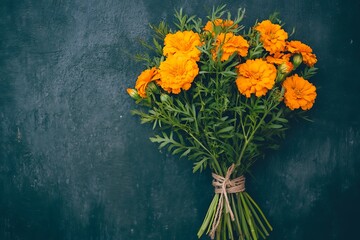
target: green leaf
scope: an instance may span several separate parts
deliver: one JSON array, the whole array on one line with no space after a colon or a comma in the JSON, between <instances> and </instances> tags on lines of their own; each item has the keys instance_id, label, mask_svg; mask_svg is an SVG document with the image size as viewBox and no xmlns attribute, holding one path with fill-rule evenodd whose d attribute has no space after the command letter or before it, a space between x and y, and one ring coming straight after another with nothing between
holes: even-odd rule
<instances>
[{"instance_id":1,"label":"green leaf","mask_svg":"<svg viewBox=\"0 0 360 240\"><path fill-rule=\"evenodd\" d=\"M149 138L151 142L157 143L161 141L160 139L162 138L158 135L155 135L155 137L151 137Z\"/></svg>"},{"instance_id":2,"label":"green leaf","mask_svg":"<svg viewBox=\"0 0 360 240\"><path fill-rule=\"evenodd\" d=\"M159 149L162 149L164 147L168 144L170 143L168 142L163 142L159 145Z\"/></svg>"},{"instance_id":3,"label":"green leaf","mask_svg":"<svg viewBox=\"0 0 360 240\"><path fill-rule=\"evenodd\" d=\"M228 132L233 130L235 128L233 126L229 126L227 127L226 127L222 129L217 132L218 134Z\"/></svg>"},{"instance_id":4,"label":"green leaf","mask_svg":"<svg viewBox=\"0 0 360 240\"><path fill-rule=\"evenodd\" d=\"M172 155L175 155L181 152L183 150L180 148L175 149L172 153Z\"/></svg>"},{"instance_id":5,"label":"green leaf","mask_svg":"<svg viewBox=\"0 0 360 240\"><path fill-rule=\"evenodd\" d=\"M288 123L288 120L284 118L276 118L276 122L277 121L284 123Z\"/></svg>"},{"instance_id":6,"label":"green leaf","mask_svg":"<svg viewBox=\"0 0 360 240\"><path fill-rule=\"evenodd\" d=\"M226 134L222 134L224 135L219 135L220 138L224 139L228 139L233 138L234 135Z\"/></svg>"},{"instance_id":7,"label":"green leaf","mask_svg":"<svg viewBox=\"0 0 360 240\"><path fill-rule=\"evenodd\" d=\"M283 125L277 124L271 124L266 127L274 129L279 129L283 127Z\"/></svg>"},{"instance_id":8,"label":"green leaf","mask_svg":"<svg viewBox=\"0 0 360 240\"><path fill-rule=\"evenodd\" d=\"M201 161L194 163L193 172L194 173L198 171L198 170L202 171L203 170L206 163L207 160L208 162L208 158L206 157L204 157Z\"/></svg>"},{"instance_id":9,"label":"green leaf","mask_svg":"<svg viewBox=\"0 0 360 240\"><path fill-rule=\"evenodd\" d=\"M225 71L220 73L222 74L222 75L226 77L238 76L236 75L238 74L232 71Z\"/></svg>"},{"instance_id":10,"label":"green leaf","mask_svg":"<svg viewBox=\"0 0 360 240\"><path fill-rule=\"evenodd\" d=\"M317 73L318 68L312 67L308 68L310 67L305 67L305 68L301 73L300 75L305 79L307 80L313 76Z\"/></svg>"},{"instance_id":11,"label":"green leaf","mask_svg":"<svg viewBox=\"0 0 360 240\"><path fill-rule=\"evenodd\" d=\"M194 121L194 118L192 117L185 117L180 119L183 121L187 121L192 122Z\"/></svg>"},{"instance_id":12,"label":"green leaf","mask_svg":"<svg viewBox=\"0 0 360 240\"><path fill-rule=\"evenodd\" d=\"M181 157L179 158L186 156L191 152L191 148L189 148L179 156Z\"/></svg>"}]
</instances>

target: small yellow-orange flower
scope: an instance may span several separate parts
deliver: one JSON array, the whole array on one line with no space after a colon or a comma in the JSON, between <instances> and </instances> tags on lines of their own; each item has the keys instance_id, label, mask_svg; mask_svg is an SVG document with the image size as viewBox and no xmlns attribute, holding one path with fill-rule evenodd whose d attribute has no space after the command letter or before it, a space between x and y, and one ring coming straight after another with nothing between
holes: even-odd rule
<instances>
[{"instance_id":1,"label":"small yellow-orange flower","mask_svg":"<svg viewBox=\"0 0 360 240\"><path fill-rule=\"evenodd\" d=\"M157 83L165 90L171 93L177 94L180 93L181 89L186 90L190 88L192 83L194 79L199 73L199 69L196 61L183 54L178 53L168 57L165 61L161 62L159 67L160 79Z\"/></svg>"},{"instance_id":2,"label":"small yellow-orange flower","mask_svg":"<svg viewBox=\"0 0 360 240\"><path fill-rule=\"evenodd\" d=\"M214 31L214 26L220 26L222 28L234 26L232 28L236 28L239 26L236 24L234 25L234 22L231 20L216 19L213 21L208 21L204 27L203 30L208 31L213 33Z\"/></svg>"},{"instance_id":3,"label":"small yellow-orange flower","mask_svg":"<svg viewBox=\"0 0 360 240\"><path fill-rule=\"evenodd\" d=\"M312 84L303 78L296 74L289 77L283 82L283 86L285 90L284 97L284 101L286 105L292 110L300 108L304 110L310 109L313 105L315 101L316 95L317 97L316 91L316 87Z\"/></svg>"},{"instance_id":4,"label":"small yellow-orange flower","mask_svg":"<svg viewBox=\"0 0 360 240\"><path fill-rule=\"evenodd\" d=\"M294 68L293 64L290 62L283 62L283 63L279 65L278 69L280 73L285 74L287 74L291 72Z\"/></svg>"},{"instance_id":5,"label":"small yellow-orange flower","mask_svg":"<svg viewBox=\"0 0 360 240\"><path fill-rule=\"evenodd\" d=\"M289 62L290 60L291 54L286 54L279 52L278 52L273 55L268 55L266 58L267 62L272 63L278 65L279 65L285 62Z\"/></svg>"},{"instance_id":6,"label":"small yellow-orange flower","mask_svg":"<svg viewBox=\"0 0 360 240\"><path fill-rule=\"evenodd\" d=\"M192 31L177 31L177 32L173 34L171 33L167 34L164 40L164 44L163 51L164 56L168 57L177 53L180 53L185 54L190 58L194 59L195 61L199 61L201 52L200 51L197 47L202 45L201 43L199 34Z\"/></svg>"},{"instance_id":7,"label":"small yellow-orange flower","mask_svg":"<svg viewBox=\"0 0 360 240\"><path fill-rule=\"evenodd\" d=\"M159 79L159 75L157 70L154 66L153 68L145 70L138 76L135 86L135 88L140 96L143 98L147 97L146 96L146 90L147 86L151 81Z\"/></svg>"},{"instance_id":8,"label":"small yellow-orange flower","mask_svg":"<svg viewBox=\"0 0 360 240\"><path fill-rule=\"evenodd\" d=\"M138 93L135 89L127 88L127 92L131 98L135 99L136 100L140 99L141 98Z\"/></svg>"},{"instance_id":9,"label":"small yellow-orange flower","mask_svg":"<svg viewBox=\"0 0 360 240\"><path fill-rule=\"evenodd\" d=\"M287 50L292 53L299 53L301 54L303 58L303 62L307 65L311 67L314 66L314 65L317 61L316 55L312 53L312 48L309 46L299 41L291 41L287 43Z\"/></svg>"},{"instance_id":10,"label":"small yellow-orange flower","mask_svg":"<svg viewBox=\"0 0 360 240\"><path fill-rule=\"evenodd\" d=\"M284 51L286 45L286 41L288 37L288 34L282 29L280 25L276 24L274 24L269 20L264 20L255 27L255 31L256 29L260 34L260 41L262 42L264 47L266 51L270 52L270 54L275 54L273 53Z\"/></svg>"},{"instance_id":11,"label":"small yellow-orange flower","mask_svg":"<svg viewBox=\"0 0 360 240\"><path fill-rule=\"evenodd\" d=\"M220 51L221 53L221 61L225 61L229 59L230 56L236 52L241 56L243 57L247 56L248 52L249 45L247 41L241 36L237 36L232 33L220 33L217 37L216 39L215 48L212 53L214 59L216 59Z\"/></svg>"},{"instance_id":12,"label":"small yellow-orange flower","mask_svg":"<svg viewBox=\"0 0 360 240\"><path fill-rule=\"evenodd\" d=\"M274 65L270 64L265 61L261 59L257 59L253 60L248 60L244 63L237 66L238 70L238 77L236 80L236 84L239 92L249 98L253 93L258 97L265 95L275 84L276 73L276 69Z\"/></svg>"}]
</instances>

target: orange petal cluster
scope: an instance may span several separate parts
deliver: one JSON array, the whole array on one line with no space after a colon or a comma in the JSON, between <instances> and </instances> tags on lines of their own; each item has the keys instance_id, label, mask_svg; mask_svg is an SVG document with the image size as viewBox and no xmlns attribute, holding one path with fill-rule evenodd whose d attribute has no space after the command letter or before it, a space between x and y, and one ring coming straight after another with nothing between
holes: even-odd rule
<instances>
[{"instance_id":1,"label":"orange petal cluster","mask_svg":"<svg viewBox=\"0 0 360 240\"><path fill-rule=\"evenodd\" d=\"M275 65L280 65L285 62L289 62L290 60L291 54L286 54L279 52L277 52L273 55L269 55L266 57L266 61L270 63L277 64Z\"/></svg>"},{"instance_id":2,"label":"orange petal cluster","mask_svg":"<svg viewBox=\"0 0 360 240\"><path fill-rule=\"evenodd\" d=\"M286 105L292 110L300 108L304 110L310 109L313 105L315 101L316 95L317 97L316 91L316 87L312 84L303 78L296 74L289 77L283 82L283 86L285 90L284 97L284 101Z\"/></svg>"},{"instance_id":3,"label":"orange petal cluster","mask_svg":"<svg viewBox=\"0 0 360 240\"><path fill-rule=\"evenodd\" d=\"M168 57L177 53L180 53L185 54L196 61L200 61L200 55L201 53L199 49L197 49L197 46L201 46L200 35L197 33L192 32L194 31L177 31L177 32L173 34L171 33L167 34L164 40L164 44L163 51L164 56Z\"/></svg>"},{"instance_id":4,"label":"orange petal cluster","mask_svg":"<svg viewBox=\"0 0 360 240\"><path fill-rule=\"evenodd\" d=\"M157 70L154 66L153 68L145 70L138 76L135 86L135 88L140 96L143 98L147 97L146 96L146 88L147 86L151 81L159 79L159 75Z\"/></svg>"},{"instance_id":5,"label":"orange petal cluster","mask_svg":"<svg viewBox=\"0 0 360 240\"><path fill-rule=\"evenodd\" d=\"M317 61L316 55L312 53L312 48L305 44L299 41L291 41L287 43L287 47L286 45L288 51L294 54L296 53L300 53L301 54L303 58L303 62L310 67L314 66L314 65Z\"/></svg>"},{"instance_id":6,"label":"orange petal cluster","mask_svg":"<svg viewBox=\"0 0 360 240\"><path fill-rule=\"evenodd\" d=\"M265 61L261 59L257 59L253 60L248 60L244 63L237 66L238 70L238 77L236 80L236 84L239 92L249 98L254 93L258 97L265 95L275 84L276 73L276 69L274 65L270 64Z\"/></svg>"},{"instance_id":7,"label":"orange petal cluster","mask_svg":"<svg viewBox=\"0 0 360 240\"><path fill-rule=\"evenodd\" d=\"M288 34L282 29L280 25L277 24L273 24L270 20L264 20L255 27L255 31L256 29L260 34L260 41L262 42L265 49L267 51L271 54L276 54L274 53L278 52L284 51L286 45L286 41L288 37Z\"/></svg>"},{"instance_id":8,"label":"orange petal cluster","mask_svg":"<svg viewBox=\"0 0 360 240\"><path fill-rule=\"evenodd\" d=\"M196 76L198 75L199 71L198 65L195 60L190 58L186 54L176 53L178 54L171 55L164 61L160 63L159 70L160 78L157 82L162 88L170 93L176 94L180 93L181 89L188 90L191 86L191 84Z\"/></svg>"},{"instance_id":9,"label":"orange petal cluster","mask_svg":"<svg viewBox=\"0 0 360 240\"><path fill-rule=\"evenodd\" d=\"M212 53L213 57L213 59L216 59L218 54L221 53L221 61L225 61L229 59L230 56L236 52L241 56L243 57L247 56L248 52L249 46L248 42L241 36L237 36L230 32L228 33L221 33L217 36L215 44L215 47Z\"/></svg>"}]
</instances>

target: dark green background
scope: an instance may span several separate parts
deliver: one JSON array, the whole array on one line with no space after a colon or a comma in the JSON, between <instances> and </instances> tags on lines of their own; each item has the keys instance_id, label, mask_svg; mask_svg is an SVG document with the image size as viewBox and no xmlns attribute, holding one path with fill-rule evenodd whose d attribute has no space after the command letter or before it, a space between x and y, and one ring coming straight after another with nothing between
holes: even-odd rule
<instances>
[{"instance_id":1,"label":"dark green background","mask_svg":"<svg viewBox=\"0 0 360 240\"><path fill-rule=\"evenodd\" d=\"M140 51L138 40L150 38L148 23L157 23L163 19L171 21L174 9L183 7L185 12L203 17L221 1L183 0L100 0L30 0L26 1L2 0L0 4L0 239L149 239L153 240L194 239L212 195L210 172L191 174L191 162L161 153L148 139L152 132L149 125L139 125L138 119L130 115L129 110L135 106L126 94L126 88L132 86L143 67L132 60L131 56ZM280 151L268 153L267 159L256 164L253 173L256 178L248 178L247 189L263 208L274 228L270 239L358 239L360 208L360 147L359 42L360 6L359 1L330 0L224 1L231 10L243 6L247 11L244 24L249 27L257 19L262 20L276 10L280 11L287 32L295 25L296 32L292 39L298 39L311 46L318 57L319 74L312 80L319 89L315 106L309 113L315 123L294 122Z\"/></svg>"}]
</instances>

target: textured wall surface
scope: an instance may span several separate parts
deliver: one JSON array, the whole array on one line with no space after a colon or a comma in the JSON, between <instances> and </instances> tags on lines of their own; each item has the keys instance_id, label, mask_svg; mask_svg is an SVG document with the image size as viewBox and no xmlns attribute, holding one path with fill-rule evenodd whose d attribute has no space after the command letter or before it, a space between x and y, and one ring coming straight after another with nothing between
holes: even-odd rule
<instances>
[{"instance_id":1,"label":"textured wall surface","mask_svg":"<svg viewBox=\"0 0 360 240\"><path fill-rule=\"evenodd\" d=\"M148 24L172 19L173 10L183 7L185 12L203 17L220 1L182 0L67 0L2 0L0 4L0 239L147 239L151 240L194 239L212 195L210 172L192 174L192 163L160 152L148 139L151 135L151 126L139 125L139 120L129 114L135 103L126 95L126 87L132 87L142 67L131 58L140 51L138 40L150 38ZM315 123L294 122L280 151L269 153L266 160L256 164L247 188L263 208L274 228L270 239L356 239L360 213L360 148L359 77L357 71L359 67L360 39L356 24L360 23L360 4L356 1L328 0L250 1L223 1L230 8L246 7L247 13L243 24L249 26L257 19L262 20L276 10L280 11L287 31L296 26L295 38L311 45L318 58L319 73L313 80L318 87L318 96L315 106L309 113Z\"/></svg>"}]
</instances>

